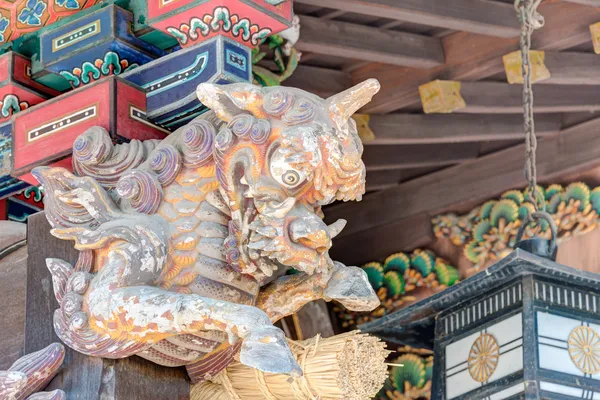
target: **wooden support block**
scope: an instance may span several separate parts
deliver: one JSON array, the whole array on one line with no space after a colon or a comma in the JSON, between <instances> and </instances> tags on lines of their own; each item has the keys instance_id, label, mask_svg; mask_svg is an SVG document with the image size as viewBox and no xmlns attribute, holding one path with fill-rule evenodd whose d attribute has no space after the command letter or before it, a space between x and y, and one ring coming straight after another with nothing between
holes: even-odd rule
<instances>
[{"instance_id":1,"label":"wooden support block","mask_svg":"<svg viewBox=\"0 0 600 400\"><path fill-rule=\"evenodd\" d=\"M442 115L434 114L429 115L417 114L399 114L371 115L369 124L375 135L375 140L365 143L366 147L373 145L404 145L415 144L458 143L481 141L482 142L516 140L523 139L523 118L519 115L497 115L479 114L475 115L459 114ZM561 115L550 114L536 117L536 135L545 136L559 132L561 127Z\"/></svg>"},{"instance_id":2,"label":"wooden support block","mask_svg":"<svg viewBox=\"0 0 600 400\"><path fill-rule=\"evenodd\" d=\"M360 138L363 143L367 143L375 140L375 134L371 129L369 125L370 119L370 115L366 114L353 114L352 118L356 124L358 132Z\"/></svg>"},{"instance_id":3,"label":"wooden support block","mask_svg":"<svg viewBox=\"0 0 600 400\"><path fill-rule=\"evenodd\" d=\"M111 76L69 92L47 101L41 106L33 107L16 115L13 121L13 162L11 175L36 186L37 180L31 176L30 172L35 166L44 165L58 166L71 169L71 157L73 144L76 138L87 129L97 125L106 129L116 143L132 140L161 139L165 137L167 131L149 122L146 117L146 94L142 89L125 81L117 76Z\"/></svg>"},{"instance_id":4,"label":"wooden support block","mask_svg":"<svg viewBox=\"0 0 600 400\"><path fill-rule=\"evenodd\" d=\"M60 94L54 90L40 84L32 79L31 66L31 61L27 58L14 52L9 52L0 56L0 199L10 196L26 188L28 184L10 175L13 150L12 142L13 115L45 101L50 97Z\"/></svg>"},{"instance_id":5,"label":"wooden support block","mask_svg":"<svg viewBox=\"0 0 600 400\"><path fill-rule=\"evenodd\" d=\"M600 54L600 22L590 25L590 30L594 47L594 51L596 54Z\"/></svg>"},{"instance_id":6,"label":"wooden support block","mask_svg":"<svg viewBox=\"0 0 600 400\"><path fill-rule=\"evenodd\" d=\"M250 48L256 47L259 41L269 35L283 31L291 26L293 17L292 1L250 0L175 1L171 0L134 0L129 3L129 7L136 17L136 30L143 28L147 25L173 36L179 41L182 47L192 46L215 36L226 36Z\"/></svg>"},{"instance_id":7,"label":"wooden support block","mask_svg":"<svg viewBox=\"0 0 600 400\"><path fill-rule=\"evenodd\" d=\"M600 74L597 73L600 68L600 57L594 54L577 52L557 52L531 51L532 67L532 82L539 84L550 85L600 85ZM513 52L503 57L507 79L509 83L517 83L522 84L523 80L521 72L521 59L520 52Z\"/></svg>"},{"instance_id":8,"label":"wooden support block","mask_svg":"<svg viewBox=\"0 0 600 400\"><path fill-rule=\"evenodd\" d=\"M466 107L465 101L461 95L461 83L457 81L449 81L435 80L419 87L419 92L424 112L427 114L432 113L451 113Z\"/></svg>"},{"instance_id":9,"label":"wooden support block","mask_svg":"<svg viewBox=\"0 0 600 400\"><path fill-rule=\"evenodd\" d=\"M55 0L32 3L35 4L28 15L27 11L31 4L26 0L12 0L6 3L3 3L0 9L0 13L6 25L0 37L0 44L4 45L24 35L29 34L38 30L53 24L76 13L86 12L82 10L92 7L96 4L102 0L73 1L59 1Z\"/></svg>"},{"instance_id":10,"label":"wooden support block","mask_svg":"<svg viewBox=\"0 0 600 400\"><path fill-rule=\"evenodd\" d=\"M513 84L523 84L524 80L522 72L522 55L520 51L515 51L503 56L503 60L508 83ZM544 63L545 59L545 51L539 51L531 50L529 53L530 58L531 76L531 82L533 83L551 78L551 74L550 72Z\"/></svg>"},{"instance_id":11,"label":"wooden support block","mask_svg":"<svg viewBox=\"0 0 600 400\"><path fill-rule=\"evenodd\" d=\"M122 75L123 79L140 87L146 92L147 117L155 123L169 130L173 130L187 123L208 109L198 99L196 92L198 85L205 82L213 82L221 84L239 82L250 82L252 78L251 67L251 53L250 49L225 37L218 36L212 39L201 42L194 46L183 49L134 69Z\"/></svg>"},{"instance_id":12,"label":"wooden support block","mask_svg":"<svg viewBox=\"0 0 600 400\"><path fill-rule=\"evenodd\" d=\"M110 5L92 12L85 14L69 23L46 30L40 36L40 61L34 65L34 77L49 73L55 74L68 81L72 89L82 86L111 75L117 75L131 69L149 62L158 57L165 55L164 51L132 35L133 15L129 12L115 5Z\"/></svg>"},{"instance_id":13,"label":"wooden support block","mask_svg":"<svg viewBox=\"0 0 600 400\"><path fill-rule=\"evenodd\" d=\"M186 373L183 368L171 368L159 366L138 357L116 360L105 359L86 356L67 347L67 354L62 369L49 385L48 390L61 389L65 391L68 399L97 400L101 399L128 400L188 400L190 388ZM30 353L41 349L53 342L59 341L53 329L53 315L58 306L53 293L51 276L45 264L45 259L51 257L60 258L75 264L79 253L70 242L57 239L50 234L50 227L43 212L30 217L28 221L27 301L26 306L25 341L25 353Z\"/></svg>"}]
</instances>

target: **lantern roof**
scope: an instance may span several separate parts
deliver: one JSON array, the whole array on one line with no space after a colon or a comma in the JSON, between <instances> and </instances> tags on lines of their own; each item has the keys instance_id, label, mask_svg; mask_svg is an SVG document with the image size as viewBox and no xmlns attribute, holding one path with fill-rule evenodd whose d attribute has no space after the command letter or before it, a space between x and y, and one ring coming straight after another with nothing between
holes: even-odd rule
<instances>
[{"instance_id":1,"label":"lantern roof","mask_svg":"<svg viewBox=\"0 0 600 400\"><path fill-rule=\"evenodd\" d=\"M585 289L600 290L600 275L572 268L532 254L520 249L516 249L509 255L492 266L461 282L421 301L371 322L358 326L361 331L374 334L388 341L416 347L433 349L435 333L435 322L439 314L443 313L448 310L460 308L502 286L528 275L534 275Z\"/></svg>"}]
</instances>

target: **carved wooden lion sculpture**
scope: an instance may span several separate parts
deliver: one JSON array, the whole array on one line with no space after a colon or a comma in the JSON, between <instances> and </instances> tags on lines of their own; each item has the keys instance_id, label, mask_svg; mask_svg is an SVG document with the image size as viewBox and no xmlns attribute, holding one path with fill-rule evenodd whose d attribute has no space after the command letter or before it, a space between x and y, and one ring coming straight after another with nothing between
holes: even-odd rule
<instances>
[{"instance_id":1,"label":"carved wooden lion sculpture","mask_svg":"<svg viewBox=\"0 0 600 400\"><path fill-rule=\"evenodd\" d=\"M326 226L320 207L336 200L359 200L364 191L365 169L361 157L363 148L350 115L368 102L380 87L377 81L369 80L327 100L294 88L263 88L248 84L217 85L201 84L196 94L212 110L160 141L132 142L114 146L103 128L90 128L74 142L73 163L76 176L64 169L40 167L33 172L46 191L46 214L55 236L73 241L81 256L74 267L59 259L47 259L60 307L54 318L55 330L66 344L82 353L110 358L138 355L168 367L186 365L193 379L199 380L224 368L241 347L240 362L267 372L301 374L283 335L272 323L316 299L337 300L351 310L367 311L380 304L363 271L332 261L328 254L332 239L343 228L345 220ZM275 271L281 272L292 267L300 273L276 278Z\"/></svg>"}]
</instances>

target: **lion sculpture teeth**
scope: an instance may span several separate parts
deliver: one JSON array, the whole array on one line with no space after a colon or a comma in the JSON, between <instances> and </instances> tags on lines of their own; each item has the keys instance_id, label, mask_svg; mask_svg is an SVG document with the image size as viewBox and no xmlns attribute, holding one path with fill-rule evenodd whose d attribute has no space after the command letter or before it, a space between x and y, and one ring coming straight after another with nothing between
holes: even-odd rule
<instances>
[{"instance_id":1,"label":"lion sculpture teeth","mask_svg":"<svg viewBox=\"0 0 600 400\"><path fill-rule=\"evenodd\" d=\"M109 358L120 358L137 355L166 366L186 366L193 380L201 380L222 370L240 350L240 362L263 371L296 375L301 374L282 332L271 323L300 309L304 304L317 299L336 300L352 310L368 311L380 304L363 271L332 261L328 253L333 238L344 228L345 220L325 225L321 207L337 200L360 200L365 188L365 168L361 158L363 148L351 116L380 89L377 80L369 80L326 100L298 89L278 87L263 88L249 84L201 84L196 91L200 100L212 110L197 118L164 139L113 145L107 131L97 126L86 131L74 142L73 163L75 175L62 168L38 167L33 172L46 191L46 214L56 237L73 241L81 256L75 266L59 259L47 259L60 309L54 313L55 332L69 346L82 353ZM280 276L291 267L300 273Z\"/></svg>"}]
</instances>

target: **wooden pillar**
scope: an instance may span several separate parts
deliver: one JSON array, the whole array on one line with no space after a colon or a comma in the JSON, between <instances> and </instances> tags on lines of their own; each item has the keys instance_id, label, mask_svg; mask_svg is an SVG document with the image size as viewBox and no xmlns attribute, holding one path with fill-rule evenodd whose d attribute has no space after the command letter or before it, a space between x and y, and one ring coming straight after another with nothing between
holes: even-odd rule
<instances>
[{"instance_id":1,"label":"wooden pillar","mask_svg":"<svg viewBox=\"0 0 600 400\"><path fill-rule=\"evenodd\" d=\"M66 392L68 400L80 399L85 400L107 399L124 400L188 400L190 388L186 372L183 368L172 368L162 367L138 357L118 360L112 360L86 356L68 348L62 369L49 385L48 390L61 389ZM29 216L27 237L28 247L26 316L25 333L25 353L35 352L54 342L60 341L54 331L52 322L54 311L59 308L54 296L51 275L45 264L45 258L58 258L63 259L75 265L79 253L73 247L73 243L54 238L50 233L50 227L43 212Z\"/></svg>"},{"instance_id":2,"label":"wooden pillar","mask_svg":"<svg viewBox=\"0 0 600 400\"><path fill-rule=\"evenodd\" d=\"M0 221L0 292L3 296L2 305L0 309L0 320L2 324L0 331L0 371L8 369L23 354L25 315L26 291L26 276L27 250L23 243L26 235L26 225L15 222Z\"/></svg>"}]
</instances>

